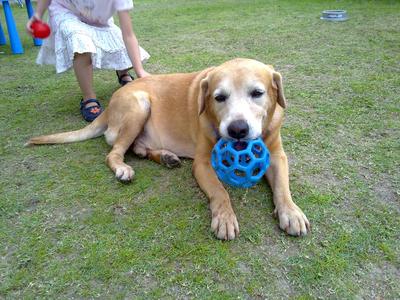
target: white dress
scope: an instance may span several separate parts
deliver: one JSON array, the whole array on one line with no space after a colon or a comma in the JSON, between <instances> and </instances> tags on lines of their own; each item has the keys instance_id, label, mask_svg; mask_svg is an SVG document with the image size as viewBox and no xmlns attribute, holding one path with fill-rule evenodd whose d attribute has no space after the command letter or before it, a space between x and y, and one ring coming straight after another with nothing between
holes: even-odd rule
<instances>
[{"instance_id":1,"label":"white dress","mask_svg":"<svg viewBox=\"0 0 400 300\"><path fill-rule=\"evenodd\" d=\"M133 8L132 0L52 0L49 9L49 21L52 32L49 38L44 40L36 61L39 64L55 64L57 74L63 72L73 67L73 59L75 53L91 53L93 68L102 69L124 70L132 67L132 63L129 57L122 38L122 34L120 28L114 24L112 16L116 11L129 10ZM150 56L145 50L139 47L142 62L145 62Z\"/></svg>"}]
</instances>

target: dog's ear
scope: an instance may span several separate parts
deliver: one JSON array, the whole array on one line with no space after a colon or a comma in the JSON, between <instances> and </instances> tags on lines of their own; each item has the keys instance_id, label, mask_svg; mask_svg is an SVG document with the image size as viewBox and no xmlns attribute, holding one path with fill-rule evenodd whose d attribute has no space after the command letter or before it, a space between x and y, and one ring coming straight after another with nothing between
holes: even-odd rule
<instances>
[{"instance_id":1,"label":"dog's ear","mask_svg":"<svg viewBox=\"0 0 400 300\"><path fill-rule=\"evenodd\" d=\"M200 115L204 112L205 108L205 103L206 97L208 90L208 77L204 77L200 82L200 86L198 100L198 114Z\"/></svg>"},{"instance_id":2,"label":"dog's ear","mask_svg":"<svg viewBox=\"0 0 400 300\"><path fill-rule=\"evenodd\" d=\"M272 87L277 90L277 101L279 105L283 108L286 108L287 105L286 100L284 94L282 81L282 77L280 73L275 71L273 71L273 74Z\"/></svg>"},{"instance_id":3,"label":"dog's ear","mask_svg":"<svg viewBox=\"0 0 400 300\"><path fill-rule=\"evenodd\" d=\"M200 78L198 100L198 114L201 115L204 111L206 108L206 98L208 97L209 89L210 72L214 70L216 68L214 67L210 67L206 69L199 75Z\"/></svg>"}]
</instances>

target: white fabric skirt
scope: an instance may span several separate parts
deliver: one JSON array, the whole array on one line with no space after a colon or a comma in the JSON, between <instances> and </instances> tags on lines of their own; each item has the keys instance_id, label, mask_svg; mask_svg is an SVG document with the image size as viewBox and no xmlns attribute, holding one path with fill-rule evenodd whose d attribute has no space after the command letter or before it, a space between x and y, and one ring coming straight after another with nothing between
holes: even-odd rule
<instances>
[{"instance_id":1,"label":"white fabric skirt","mask_svg":"<svg viewBox=\"0 0 400 300\"><path fill-rule=\"evenodd\" d=\"M44 40L39 52L36 62L39 64L51 64L55 65L57 74L66 71L73 66L74 53L91 53L93 69L104 69L123 70L133 67L124 44L120 28L113 23L105 27L100 27L89 25L79 20L79 18L70 13L61 13L50 18L49 22L52 29L50 37ZM141 59L143 63L151 56L143 48L139 47Z\"/></svg>"}]
</instances>

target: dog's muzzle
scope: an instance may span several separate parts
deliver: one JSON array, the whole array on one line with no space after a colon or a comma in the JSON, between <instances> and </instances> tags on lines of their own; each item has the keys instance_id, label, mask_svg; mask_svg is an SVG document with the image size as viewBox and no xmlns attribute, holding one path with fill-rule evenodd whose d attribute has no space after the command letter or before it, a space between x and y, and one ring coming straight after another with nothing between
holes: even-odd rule
<instances>
[{"instance_id":1,"label":"dog's muzzle","mask_svg":"<svg viewBox=\"0 0 400 300\"><path fill-rule=\"evenodd\" d=\"M246 121L241 119L242 120L236 120L230 123L227 129L229 137L239 140L240 139L244 139L248 136L249 132L249 126L247 122Z\"/></svg>"}]
</instances>

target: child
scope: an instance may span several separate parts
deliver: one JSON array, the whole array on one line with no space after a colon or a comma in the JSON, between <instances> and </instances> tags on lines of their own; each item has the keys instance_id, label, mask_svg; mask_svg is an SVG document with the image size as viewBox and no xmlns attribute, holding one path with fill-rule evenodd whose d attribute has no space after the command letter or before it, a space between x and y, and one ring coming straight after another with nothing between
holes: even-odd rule
<instances>
[{"instance_id":1,"label":"child","mask_svg":"<svg viewBox=\"0 0 400 300\"><path fill-rule=\"evenodd\" d=\"M37 64L54 64L58 74L73 67L78 82L83 95L80 105L80 111L85 120L91 122L102 112L102 107L97 99L92 85L93 81L93 69L115 69L120 84L124 85L133 79L127 70L133 67L138 77L145 77L151 75L143 69L142 62L150 57L148 53L138 45L138 42L133 30L129 13L133 6L132 0L38 0L36 12L26 25L28 33L32 34L31 23L36 20L41 20L47 8L49 12L49 24L52 30L51 36L44 41L37 58ZM118 13L121 29L114 24L112 15Z\"/></svg>"}]
</instances>

